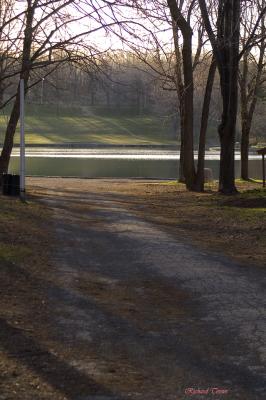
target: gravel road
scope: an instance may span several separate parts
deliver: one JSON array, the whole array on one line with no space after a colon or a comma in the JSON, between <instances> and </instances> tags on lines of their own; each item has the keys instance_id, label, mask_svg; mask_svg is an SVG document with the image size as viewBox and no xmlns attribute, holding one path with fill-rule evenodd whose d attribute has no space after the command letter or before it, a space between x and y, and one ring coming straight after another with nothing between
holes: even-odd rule
<instances>
[{"instance_id":1,"label":"gravel road","mask_svg":"<svg viewBox=\"0 0 266 400\"><path fill-rule=\"evenodd\" d=\"M45 181L37 194L53 211L57 241L53 259L54 266L51 278L56 287L47 294L52 308L50 332L58 342L58 352L65 362L98 385L97 391L82 388L82 393L68 398L74 400L140 399L145 400L214 399L219 400L253 400L266 398L266 325L265 272L255 268L244 268L228 259L214 254L204 252L159 227L142 219L127 208L130 199L112 193L97 191L97 185L87 185L87 189L65 188L58 183L45 187Z\"/></svg>"}]
</instances>

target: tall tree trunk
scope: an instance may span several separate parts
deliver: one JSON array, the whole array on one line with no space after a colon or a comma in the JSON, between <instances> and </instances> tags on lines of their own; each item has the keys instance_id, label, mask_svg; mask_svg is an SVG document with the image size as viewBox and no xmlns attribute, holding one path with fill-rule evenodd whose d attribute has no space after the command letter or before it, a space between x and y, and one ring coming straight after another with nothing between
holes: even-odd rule
<instances>
[{"instance_id":1,"label":"tall tree trunk","mask_svg":"<svg viewBox=\"0 0 266 400\"><path fill-rule=\"evenodd\" d=\"M179 38L178 33L179 31L176 22L172 18L172 26L174 42L175 56L176 60L175 67L175 81L177 93L178 103L178 107L180 119L180 148L179 171L179 182L185 183L184 168L184 103L183 105L184 99L184 84L182 76L182 59L180 51Z\"/></svg>"},{"instance_id":2,"label":"tall tree trunk","mask_svg":"<svg viewBox=\"0 0 266 400\"><path fill-rule=\"evenodd\" d=\"M213 85L216 69L216 63L214 58L212 58L205 90L204 100L202 110L200 131L199 142L197 171L196 175L195 188L196 191L204 191L204 175L205 157L205 153L206 137L209 115L209 111L212 91Z\"/></svg>"},{"instance_id":3,"label":"tall tree trunk","mask_svg":"<svg viewBox=\"0 0 266 400\"><path fill-rule=\"evenodd\" d=\"M179 8L176 0L166 0L171 14L172 20L176 26L180 29L183 38L182 55L183 74L184 82L184 90L182 96L182 105L184 114L183 123L184 133L183 142L184 150L183 152L184 160L183 164L185 181L187 189L192 190L194 189L195 177L194 152L193 141L193 116L194 112L193 101L194 90L193 79L192 44L192 35L193 33L188 21L186 21Z\"/></svg>"},{"instance_id":4,"label":"tall tree trunk","mask_svg":"<svg viewBox=\"0 0 266 400\"><path fill-rule=\"evenodd\" d=\"M240 26L239 28L240 12L240 0L225 0L220 21L220 25L218 29L218 44L222 63L218 63L219 70L220 74L221 90L223 101L223 110L221 123L218 129L221 147L220 158L219 191L225 194L232 194L237 192L235 184L235 175L234 154L236 130L237 107L238 101L238 86L239 46Z\"/></svg>"},{"instance_id":5,"label":"tall tree trunk","mask_svg":"<svg viewBox=\"0 0 266 400\"><path fill-rule=\"evenodd\" d=\"M235 185L235 165L234 167L235 159L234 157L235 143L236 123L238 94L237 77L237 73L236 70L232 77L234 76L235 80L232 79L230 86L225 86L225 83L223 82L222 92L224 105L224 110L221 123L218 129L220 140L221 151L220 154L220 163L219 186L219 192L226 194L232 194L237 192Z\"/></svg>"},{"instance_id":6,"label":"tall tree trunk","mask_svg":"<svg viewBox=\"0 0 266 400\"><path fill-rule=\"evenodd\" d=\"M3 102L4 92L3 82L1 82L1 75L0 77L0 106L1 106Z\"/></svg>"},{"instance_id":7,"label":"tall tree trunk","mask_svg":"<svg viewBox=\"0 0 266 400\"><path fill-rule=\"evenodd\" d=\"M0 175L4 174L2 173L7 173L14 141L14 137L17 125L19 118L20 111L19 106L20 103L19 90L18 90L17 94L11 113L6 130L4 142L0 158Z\"/></svg>"},{"instance_id":8,"label":"tall tree trunk","mask_svg":"<svg viewBox=\"0 0 266 400\"><path fill-rule=\"evenodd\" d=\"M220 159L219 192L226 194L232 194L237 192L235 185L234 148L235 144L236 124L238 96L238 84L239 48L240 26L240 0L219 0L218 7L217 30L217 35L216 37L211 25L205 0L199 0L202 15L207 32L212 45L213 51L218 67L220 78L221 93L223 101L223 108L221 122L218 128L221 148Z\"/></svg>"},{"instance_id":9,"label":"tall tree trunk","mask_svg":"<svg viewBox=\"0 0 266 400\"><path fill-rule=\"evenodd\" d=\"M194 106L193 102L194 94L193 77L192 54L192 30L190 30L183 35L183 47L182 52L183 60L184 82L184 149L184 173L186 184L187 189L192 190L194 189L195 177L194 152L193 139L193 131L194 127L193 124Z\"/></svg>"},{"instance_id":10,"label":"tall tree trunk","mask_svg":"<svg viewBox=\"0 0 266 400\"><path fill-rule=\"evenodd\" d=\"M180 135L181 139L180 150L179 169L179 177L178 181L181 183L185 183L184 168L184 130L182 122L181 121L180 130Z\"/></svg>"},{"instance_id":11,"label":"tall tree trunk","mask_svg":"<svg viewBox=\"0 0 266 400\"><path fill-rule=\"evenodd\" d=\"M248 52L244 52L242 66L243 64L242 73L239 73L240 100L241 104L241 129L242 133L241 134L241 178L248 181L248 156L249 140L248 117L248 99L247 86L248 64Z\"/></svg>"},{"instance_id":12,"label":"tall tree trunk","mask_svg":"<svg viewBox=\"0 0 266 400\"><path fill-rule=\"evenodd\" d=\"M183 101L184 100L180 99L179 104L180 124L180 137L181 141L180 146L180 151L179 170L179 182L184 183L185 183L184 166L184 138L185 134L184 123L184 112ZM183 96L183 85L181 89L180 87L180 95Z\"/></svg>"},{"instance_id":13,"label":"tall tree trunk","mask_svg":"<svg viewBox=\"0 0 266 400\"><path fill-rule=\"evenodd\" d=\"M19 86L18 84L16 96L12 109L10 116L5 134L5 137L3 147L0 158L0 176L8 171L8 167L10 160L12 150L14 141L14 137L19 118L20 92ZM31 50L33 34L32 27L35 8L32 4L32 0L28 0L28 5L24 38L23 44L22 63L21 68L20 79L24 79L25 94L27 90L27 86L30 74L31 66Z\"/></svg>"},{"instance_id":14,"label":"tall tree trunk","mask_svg":"<svg viewBox=\"0 0 266 400\"><path fill-rule=\"evenodd\" d=\"M241 178L244 180L248 180L249 178L248 158L249 150L249 140L250 132L250 128L247 123L243 124L242 125L241 144Z\"/></svg>"},{"instance_id":15,"label":"tall tree trunk","mask_svg":"<svg viewBox=\"0 0 266 400\"><path fill-rule=\"evenodd\" d=\"M235 163L234 156L234 139L232 136L232 132L233 122L232 120L231 127L227 127L222 129L220 135L220 143L221 147L220 158L220 163L219 186L219 192L226 194L233 194L237 192L235 185L235 170L234 161Z\"/></svg>"},{"instance_id":16,"label":"tall tree trunk","mask_svg":"<svg viewBox=\"0 0 266 400\"><path fill-rule=\"evenodd\" d=\"M255 65L255 71L248 80L249 61L248 60L249 51L246 51L243 56L242 64L243 68L239 78L241 109L241 126L242 130L241 139L241 178L244 180L249 180L249 175L248 160L250 132L252 124L253 117L257 102L257 92L260 86L264 68L265 49L266 49L264 17L261 22L262 35L263 39L259 46L260 51L259 54L259 58Z\"/></svg>"}]
</instances>

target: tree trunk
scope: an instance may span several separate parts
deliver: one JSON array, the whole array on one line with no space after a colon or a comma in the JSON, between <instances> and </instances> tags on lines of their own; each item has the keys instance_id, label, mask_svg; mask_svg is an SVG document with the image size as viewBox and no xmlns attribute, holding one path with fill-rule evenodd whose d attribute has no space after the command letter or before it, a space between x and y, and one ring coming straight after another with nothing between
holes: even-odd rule
<instances>
[{"instance_id":1,"label":"tree trunk","mask_svg":"<svg viewBox=\"0 0 266 400\"><path fill-rule=\"evenodd\" d=\"M179 103L180 124L180 151L179 170L179 182L184 183L185 183L184 168L184 137L185 133L184 128L184 111L183 102L182 98L180 98ZM180 87L180 97L184 96L183 95L183 85L181 89Z\"/></svg>"},{"instance_id":2,"label":"tree trunk","mask_svg":"<svg viewBox=\"0 0 266 400\"><path fill-rule=\"evenodd\" d=\"M218 7L217 30L217 37L212 28L205 0L199 0L202 15L207 32L212 45L213 51L218 67L220 78L220 85L223 102L223 108L221 122L218 129L220 140L221 150L220 159L219 192L226 194L232 194L237 192L235 185L234 149L235 141L238 94L238 87L237 83L238 79L239 53L240 23L240 0L219 0Z\"/></svg>"},{"instance_id":3,"label":"tree trunk","mask_svg":"<svg viewBox=\"0 0 266 400\"><path fill-rule=\"evenodd\" d=\"M182 51L183 59L184 83L184 173L186 184L187 189L192 190L194 189L195 177L194 153L193 138L193 120L194 108L193 99L194 95L193 78L192 55L192 30L183 35L183 47Z\"/></svg>"},{"instance_id":4,"label":"tree trunk","mask_svg":"<svg viewBox=\"0 0 266 400\"><path fill-rule=\"evenodd\" d=\"M233 194L237 192L235 185L235 181L234 150L234 140L231 134L231 128L225 128L222 132L220 139L221 148L220 157L220 164L219 187L219 191L224 194Z\"/></svg>"},{"instance_id":5,"label":"tree trunk","mask_svg":"<svg viewBox=\"0 0 266 400\"><path fill-rule=\"evenodd\" d=\"M248 181L248 154L249 140L248 117L248 98L247 87L248 65L248 54L249 53L245 52L243 57L242 66L242 73L239 74L240 99L241 105L241 125L242 130L241 135L241 178Z\"/></svg>"},{"instance_id":6,"label":"tree trunk","mask_svg":"<svg viewBox=\"0 0 266 400\"><path fill-rule=\"evenodd\" d=\"M245 124L245 126L242 126L241 145L241 178L244 180L248 180L249 178L248 158L249 150L249 135L250 131L249 127Z\"/></svg>"},{"instance_id":7,"label":"tree trunk","mask_svg":"<svg viewBox=\"0 0 266 400\"><path fill-rule=\"evenodd\" d=\"M209 115L209 111L212 91L213 85L216 69L216 63L214 57L211 62L206 85L203 106L202 111L200 132L199 141L198 156L198 160L196 178L194 189L197 191L204 191L204 175L205 157L205 153L206 137Z\"/></svg>"},{"instance_id":8,"label":"tree trunk","mask_svg":"<svg viewBox=\"0 0 266 400\"><path fill-rule=\"evenodd\" d=\"M224 4L218 31L218 36L220 57L218 65L219 69L221 86L221 91L223 102L223 107L222 120L218 129L221 147L220 160L219 191L225 194L229 194L238 193L235 184L234 146L235 148L236 125L238 98L238 89L239 45L240 27L239 23L240 19L240 0L226 0Z\"/></svg>"},{"instance_id":9,"label":"tree trunk","mask_svg":"<svg viewBox=\"0 0 266 400\"><path fill-rule=\"evenodd\" d=\"M187 189L192 190L194 189L195 177L194 152L193 143L193 113L194 115L193 99L194 92L193 77L192 42L192 38L193 32L188 21L186 21L177 4L176 0L167 0L168 5L174 25L175 26L180 29L183 39L182 54L183 78L184 90L182 94L182 104L184 116L183 120L184 124L183 126L184 130L183 144L184 148L183 154L184 160L183 164L185 181Z\"/></svg>"},{"instance_id":10,"label":"tree trunk","mask_svg":"<svg viewBox=\"0 0 266 400\"><path fill-rule=\"evenodd\" d=\"M184 131L182 126L182 122L181 121L180 132L181 141L180 148L180 152L179 169L179 177L178 181L181 183L185 183L184 168Z\"/></svg>"},{"instance_id":11,"label":"tree trunk","mask_svg":"<svg viewBox=\"0 0 266 400\"><path fill-rule=\"evenodd\" d=\"M237 75L237 71L232 75L232 70L228 73L236 78L231 80L231 84L229 86L224 83L229 81L227 80L221 84L221 88L223 99L223 108L222 121L218 129L220 140L221 151L220 154L220 163L219 186L219 192L226 194L230 194L237 193L237 190L235 186L235 173L234 158L235 138L236 128L237 106L238 94Z\"/></svg>"},{"instance_id":12,"label":"tree trunk","mask_svg":"<svg viewBox=\"0 0 266 400\"><path fill-rule=\"evenodd\" d=\"M8 167L10 160L17 124L19 119L20 107L20 87L18 83L18 86L16 96L6 130L5 135L4 143L0 158L0 176L8 171ZM28 0L28 5L24 38L23 45L22 61L21 68L20 79L24 79L25 93L27 92L27 86L30 74L31 66L31 50L33 34L32 28L33 20L35 9L32 4L31 0Z\"/></svg>"},{"instance_id":13,"label":"tree trunk","mask_svg":"<svg viewBox=\"0 0 266 400\"><path fill-rule=\"evenodd\" d=\"M179 171L179 177L178 181L185 184L184 167L184 103L183 105L184 99L184 84L182 74L182 59L180 51L179 39L178 32L178 27L176 21L172 18L172 26L174 42L175 54L176 61L175 64L175 79L178 101L178 107L180 119L180 148Z\"/></svg>"},{"instance_id":14,"label":"tree trunk","mask_svg":"<svg viewBox=\"0 0 266 400\"><path fill-rule=\"evenodd\" d=\"M3 82L1 82L1 78L2 79L0 76L0 106L1 106L3 102L4 92Z\"/></svg>"},{"instance_id":15,"label":"tree trunk","mask_svg":"<svg viewBox=\"0 0 266 400\"><path fill-rule=\"evenodd\" d=\"M6 130L4 142L0 158L0 177L3 173L7 173L10 160L11 153L13 148L14 137L16 129L17 124L19 119L20 110L19 106L20 102L19 89L18 90L17 95L13 106Z\"/></svg>"},{"instance_id":16,"label":"tree trunk","mask_svg":"<svg viewBox=\"0 0 266 400\"><path fill-rule=\"evenodd\" d=\"M241 108L241 119L242 123L241 142L241 178L244 180L249 180L249 175L248 160L250 132L252 124L253 117L256 106L257 100L257 92L260 86L263 73L264 66L265 48L266 48L265 39L260 45L260 52L258 61L255 67L255 72L248 81L248 72L249 67L248 58L248 52L244 52L242 64L243 65L242 72L239 79L240 92ZM262 32L265 32L264 19L262 21ZM252 81L255 82L253 86Z\"/></svg>"}]
</instances>

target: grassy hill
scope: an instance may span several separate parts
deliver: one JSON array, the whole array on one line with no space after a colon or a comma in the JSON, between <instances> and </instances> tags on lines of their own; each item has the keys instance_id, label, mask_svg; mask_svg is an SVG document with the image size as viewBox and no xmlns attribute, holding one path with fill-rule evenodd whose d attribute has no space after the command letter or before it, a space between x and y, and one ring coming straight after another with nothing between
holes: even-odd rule
<instances>
[{"instance_id":1,"label":"grassy hill","mask_svg":"<svg viewBox=\"0 0 266 400\"><path fill-rule=\"evenodd\" d=\"M114 144L176 144L176 139L173 138L171 121L167 118L150 115L133 116L125 115L102 115L91 109L79 108L66 108L50 105L36 105L26 104L25 120L26 140L27 144L49 144L78 142L83 143ZM2 143L7 122L8 111L0 114L0 141ZM15 142L19 142L19 136L17 131Z\"/></svg>"}]
</instances>

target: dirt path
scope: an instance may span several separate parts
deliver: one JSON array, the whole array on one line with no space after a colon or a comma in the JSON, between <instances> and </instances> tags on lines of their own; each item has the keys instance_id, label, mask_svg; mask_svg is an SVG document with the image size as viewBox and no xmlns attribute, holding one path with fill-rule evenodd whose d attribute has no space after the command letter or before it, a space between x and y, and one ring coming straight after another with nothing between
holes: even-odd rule
<instances>
[{"instance_id":1,"label":"dirt path","mask_svg":"<svg viewBox=\"0 0 266 400\"><path fill-rule=\"evenodd\" d=\"M67 188L55 180L49 183L44 180L39 188L35 185L34 192L54 211L54 227L56 235L55 251L49 278L51 283L45 294L51 317L46 320L47 340L56 349L49 362L57 366L58 374L67 372L69 379L61 385L49 376L49 381L65 399L74 400L140 399L145 400L212 399L230 399L253 400L266 398L265 293L265 274L262 270L242 268L228 259L203 252L179 240L159 227L141 219L128 209L127 205L131 200L97 190L104 181L77 188L68 184ZM188 388L205 390L205 394L200 396Z\"/></svg>"}]
</instances>

